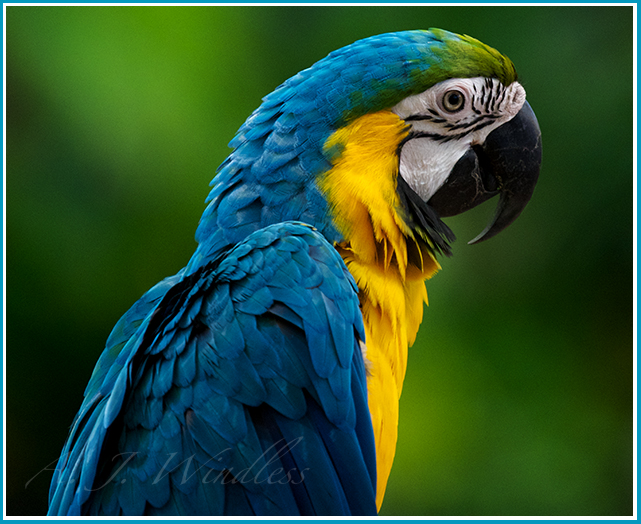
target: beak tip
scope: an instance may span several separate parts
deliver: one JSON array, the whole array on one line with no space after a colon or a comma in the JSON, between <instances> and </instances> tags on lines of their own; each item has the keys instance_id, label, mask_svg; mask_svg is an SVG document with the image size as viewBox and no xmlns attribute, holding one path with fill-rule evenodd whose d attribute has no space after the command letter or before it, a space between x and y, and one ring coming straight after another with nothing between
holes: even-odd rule
<instances>
[{"instance_id":1,"label":"beak tip","mask_svg":"<svg viewBox=\"0 0 641 524\"><path fill-rule=\"evenodd\" d=\"M488 225L481 233L471 240L466 243L469 245L477 244L487 240L493 237L500 232L500 229L496 229L492 228L492 225Z\"/></svg>"},{"instance_id":2,"label":"beak tip","mask_svg":"<svg viewBox=\"0 0 641 524\"><path fill-rule=\"evenodd\" d=\"M483 232L473 239L467 242L468 245L471 245L476 244L486 239L484 237L485 233Z\"/></svg>"}]
</instances>

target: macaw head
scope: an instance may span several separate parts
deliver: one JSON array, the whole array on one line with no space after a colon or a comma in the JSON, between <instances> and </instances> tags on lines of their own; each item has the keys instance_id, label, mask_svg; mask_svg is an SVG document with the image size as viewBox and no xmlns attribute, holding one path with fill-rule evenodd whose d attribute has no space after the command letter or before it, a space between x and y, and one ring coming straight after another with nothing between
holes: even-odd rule
<instances>
[{"instance_id":1,"label":"macaw head","mask_svg":"<svg viewBox=\"0 0 641 524\"><path fill-rule=\"evenodd\" d=\"M500 195L497 211L489 226L474 241L490 238L515 220L530 199L538 177L541 152L540 130L510 59L473 38L435 29L384 34L364 39L336 51L283 83L264 99L230 143L235 150L220 167L196 239L209 245L209 253L237 241L253 230L282 220L299 220L315 226L332 242L362 251L367 258L380 258L381 244L389 243L394 251L398 247L397 236L416 239L420 258L439 251L449 253L448 242L455 237L439 217L459 214L496 195Z\"/></svg>"},{"instance_id":2,"label":"macaw head","mask_svg":"<svg viewBox=\"0 0 641 524\"><path fill-rule=\"evenodd\" d=\"M500 198L494 218L481 234L469 243L475 243L492 237L513 222L523 210L531 197L538 179L541 157L541 134L537 120L526 98L525 90L518 81L512 62L493 49L470 37L454 35L440 30L431 31L449 45L435 48L441 70L444 63L457 64L449 77L438 81L420 93L406 97L390 109L409 125L410 131L403 141L400 151L399 177L403 178L417 195L442 217L456 215L472 208L498 194ZM443 78L445 71L438 70L438 79Z\"/></svg>"}]
</instances>

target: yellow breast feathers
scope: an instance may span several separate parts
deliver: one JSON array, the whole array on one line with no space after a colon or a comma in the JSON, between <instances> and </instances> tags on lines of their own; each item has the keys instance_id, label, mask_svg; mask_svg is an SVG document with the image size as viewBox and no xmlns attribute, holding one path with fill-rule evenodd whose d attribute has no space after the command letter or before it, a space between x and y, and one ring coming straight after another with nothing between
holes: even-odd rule
<instances>
[{"instance_id":1,"label":"yellow breast feathers","mask_svg":"<svg viewBox=\"0 0 641 524\"><path fill-rule=\"evenodd\" d=\"M366 335L366 363L368 367L368 400L375 435L377 459L377 505L380 509L396 448L399 400L406 370L408 346L414 342L427 298L424 282L440 268L432 254L418 243L414 233L399 214L400 201L397 193L398 157L399 144L408 134L407 125L397 116L387 110L363 116L330 136L325 145L326 149L340 148L332 168L323 177L318 185L328 198L336 226L346 240L336 246L358 285ZM408 249L419 255L410 258L420 262L408 263Z\"/></svg>"}]
</instances>

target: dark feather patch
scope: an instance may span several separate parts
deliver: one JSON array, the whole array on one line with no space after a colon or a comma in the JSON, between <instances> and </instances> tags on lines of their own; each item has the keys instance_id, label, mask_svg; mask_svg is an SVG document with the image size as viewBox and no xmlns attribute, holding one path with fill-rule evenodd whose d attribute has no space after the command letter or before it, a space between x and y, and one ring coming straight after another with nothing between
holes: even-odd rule
<instances>
[{"instance_id":1,"label":"dark feather patch","mask_svg":"<svg viewBox=\"0 0 641 524\"><path fill-rule=\"evenodd\" d=\"M451 249L449 243L454 241L456 237L449 227L443 222L435 211L426 203L417 194L399 174L397 180L397 190L401 203L401 211L404 218L412 230L418 233L416 237L418 242L422 244L426 249L434 254L443 254L449 256L451 255Z\"/></svg>"}]
</instances>

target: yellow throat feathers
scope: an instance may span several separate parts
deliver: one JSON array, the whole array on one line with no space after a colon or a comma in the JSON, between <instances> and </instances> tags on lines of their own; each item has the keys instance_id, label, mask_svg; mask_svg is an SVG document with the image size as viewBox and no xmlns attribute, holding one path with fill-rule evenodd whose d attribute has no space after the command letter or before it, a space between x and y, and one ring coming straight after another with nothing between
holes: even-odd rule
<instances>
[{"instance_id":1,"label":"yellow throat feathers","mask_svg":"<svg viewBox=\"0 0 641 524\"><path fill-rule=\"evenodd\" d=\"M423 303L428 304L424 282L440 268L433 256L417 239L416 234L402 218L397 187L399 145L409 132L405 122L389 110L363 116L332 134L325 144L325 151L335 150L333 166L318 183L328 200L335 224L345 240L336 246L358 286L366 334L366 363L368 370L368 402L375 434L377 466L377 505L380 509L395 453L399 410L399 399L406 370L408 346L414 342L423 314Z\"/></svg>"}]
</instances>

